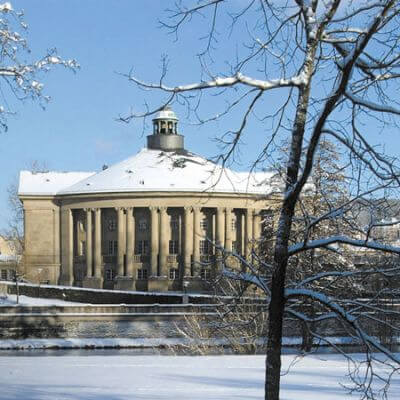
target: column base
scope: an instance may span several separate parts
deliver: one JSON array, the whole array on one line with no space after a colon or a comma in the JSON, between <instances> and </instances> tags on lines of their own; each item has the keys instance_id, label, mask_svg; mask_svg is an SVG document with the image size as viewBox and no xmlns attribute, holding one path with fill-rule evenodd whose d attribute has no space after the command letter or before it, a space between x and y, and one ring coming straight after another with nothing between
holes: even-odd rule
<instances>
[{"instance_id":1,"label":"column base","mask_svg":"<svg viewBox=\"0 0 400 400\"><path fill-rule=\"evenodd\" d=\"M85 277L82 282L82 286L86 288L101 289L103 288L103 279L99 277Z\"/></svg>"},{"instance_id":2,"label":"column base","mask_svg":"<svg viewBox=\"0 0 400 400\"><path fill-rule=\"evenodd\" d=\"M131 291L136 289L135 285L135 281L132 277L124 276L118 276L115 278L114 289L115 290L122 290Z\"/></svg>"},{"instance_id":3,"label":"column base","mask_svg":"<svg viewBox=\"0 0 400 400\"><path fill-rule=\"evenodd\" d=\"M168 291L169 282L167 277L161 277L153 276L148 279L148 291L159 292L164 292Z\"/></svg>"},{"instance_id":4,"label":"column base","mask_svg":"<svg viewBox=\"0 0 400 400\"><path fill-rule=\"evenodd\" d=\"M63 286L73 286L74 280L69 278L61 277L60 276L58 283L58 285Z\"/></svg>"}]
</instances>

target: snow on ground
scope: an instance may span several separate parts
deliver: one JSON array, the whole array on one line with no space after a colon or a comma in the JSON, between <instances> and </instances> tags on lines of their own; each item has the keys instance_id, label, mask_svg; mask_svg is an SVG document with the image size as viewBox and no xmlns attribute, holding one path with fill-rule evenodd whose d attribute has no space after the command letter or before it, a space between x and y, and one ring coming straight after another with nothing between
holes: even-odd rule
<instances>
[{"instance_id":1,"label":"snow on ground","mask_svg":"<svg viewBox=\"0 0 400 400\"><path fill-rule=\"evenodd\" d=\"M19 305L28 306L50 306L55 305L59 306L80 305L84 305L84 303L71 302L55 299L36 298L23 295L19 296ZM0 297L0 306L9 306L16 305L16 295L8 294Z\"/></svg>"},{"instance_id":2,"label":"snow on ground","mask_svg":"<svg viewBox=\"0 0 400 400\"><path fill-rule=\"evenodd\" d=\"M89 356L64 355L60 356L28 356L24 355L10 356L0 356L0 399L9 400L72 400L170 400L206 400L259 399L263 398L264 373L264 356L207 356L203 357L169 356L99 355L94 352L88 352ZM289 374L283 376L281 400L330 400L357 399L358 396L349 394L339 385L349 383L346 377L348 370L346 361L339 355L310 355L292 366ZM400 376L394 375L388 399L400 399ZM283 358L283 365L286 370L294 357L286 354Z\"/></svg>"}]
</instances>

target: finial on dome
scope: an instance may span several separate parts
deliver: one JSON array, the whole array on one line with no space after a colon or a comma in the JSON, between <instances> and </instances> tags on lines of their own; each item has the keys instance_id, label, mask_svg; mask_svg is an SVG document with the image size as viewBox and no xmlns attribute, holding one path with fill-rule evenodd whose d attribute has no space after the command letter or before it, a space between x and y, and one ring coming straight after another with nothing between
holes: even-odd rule
<instances>
[{"instance_id":1,"label":"finial on dome","mask_svg":"<svg viewBox=\"0 0 400 400\"><path fill-rule=\"evenodd\" d=\"M178 119L175 113L168 104L161 109L157 113L153 119L153 134L148 136L147 137L147 147L150 149L155 149L169 151L183 150L184 146L183 136L178 134Z\"/></svg>"}]
</instances>

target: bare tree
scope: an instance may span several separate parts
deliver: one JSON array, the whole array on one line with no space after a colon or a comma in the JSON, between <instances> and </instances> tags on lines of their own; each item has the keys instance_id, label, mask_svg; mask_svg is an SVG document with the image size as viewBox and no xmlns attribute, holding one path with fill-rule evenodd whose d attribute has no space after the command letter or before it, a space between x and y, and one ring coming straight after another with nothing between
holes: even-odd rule
<instances>
[{"instance_id":1,"label":"bare tree","mask_svg":"<svg viewBox=\"0 0 400 400\"><path fill-rule=\"evenodd\" d=\"M9 216L8 221L8 226L4 230L3 234L12 245L13 247L12 251L17 256L22 256L24 251L24 213L23 206L18 196L18 182L16 177L7 187ZM34 173L44 172L48 171L47 163L35 160L29 164L28 170Z\"/></svg>"},{"instance_id":2,"label":"bare tree","mask_svg":"<svg viewBox=\"0 0 400 400\"><path fill-rule=\"evenodd\" d=\"M174 102L183 104L197 123L202 124L218 121L237 124L219 137L221 151L220 160L223 164L238 158L241 142L253 132L264 132L264 146L254 160L253 169L269 167L275 155L277 144L285 139L288 144L288 155L282 176L285 181L275 237L273 259L248 266L244 273L224 268L224 275L259 286L269 300L265 395L268 400L279 400L281 364L282 330L285 315L290 315L307 322L340 321L351 336L358 338L365 345L367 365L362 376L352 375L362 398L376 397L372 381L377 375L384 384L380 394L385 398L390 376L400 364L400 358L366 330L371 323L387 323L380 316L388 308L380 307L386 292L382 287L362 302L350 293L345 297L335 289L345 281L357 278L360 285L367 288L366 281L377 281L385 276L392 280L399 272L396 264L376 261L375 265L346 270L337 267L343 252L363 249L399 255L400 248L373 238L372 232L377 225L386 224L372 216L366 226L361 226L355 217L361 203L374 209L374 198L395 197L399 188L399 163L397 158L386 154L373 144L371 131L390 133L398 129L397 121L400 111L396 94L399 88L400 68L399 41L400 6L396 0L289 0L285 1L253 0L234 2L219 0L202 0L190 2L178 1L173 10L168 10L169 19L162 24L178 38L186 23L198 17L208 17L205 45L198 53L203 75L195 83L167 85L166 80L168 63L164 58L162 75L156 83L146 83L131 73L125 76L138 88L164 92L164 105ZM346 200L335 204L327 204L314 215L302 203L307 196L306 190L311 177L322 136L327 137L340 152L346 178ZM301 254L309 255L318 251L322 254L331 253L337 255L337 262L317 273L311 269L308 276L288 278L288 269L293 259ZM386 379L373 366L384 361L375 355L376 351L384 354L393 368ZM154 114L162 107L152 107L147 103L142 115L133 114L120 117L125 121ZM206 115L202 108L220 99L222 104L216 115ZM303 227L300 236L296 226L299 209L304 212ZM299 304L304 302L313 304L313 313L309 316ZM322 229L327 225L335 225L336 233ZM221 55L232 59L219 61ZM217 48L223 42L224 52ZM227 49L231 42L233 47L231 53ZM225 38L221 33L227 31L229 36Z\"/></svg>"},{"instance_id":3,"label":"bare tree","mask_svg":"<svg viewBox=\"0 0 400 400\"><path fill-rule=\"evenodd\" d=\"M0 3L0 50L1 54L0 63L0 129L4 131L8 130L7 118L15 113L14 109L15 101L22 101L28 99L36 101L43 107L50 100L49 96L44 94L43 88L44 86L41 80L43 75L51 70L54 66L59 65L75 71L79 66L76 61L72 59L66 60L59 56L55 48L51 49L43 56L37 59L32 58L27 38L25 36L28 31L28 26L24 20L23 12L14 10L10 2Z\"/></svg>"}]
</instances>

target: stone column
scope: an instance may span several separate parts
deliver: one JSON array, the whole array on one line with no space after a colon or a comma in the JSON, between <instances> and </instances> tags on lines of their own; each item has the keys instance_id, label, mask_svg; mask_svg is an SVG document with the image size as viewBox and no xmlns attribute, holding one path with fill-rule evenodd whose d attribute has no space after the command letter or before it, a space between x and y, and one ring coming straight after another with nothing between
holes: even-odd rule
<instances>
[{"instance_id":1,"label":"stone column","mask_svg":"<svg viewBox=\"0 0 400 400\"><path fill-rule=\"evenodd\" d=\"M150 207L151 217L151 258L149 276L158 276L158 266L159 238L158 227L159 223L158 218L158 207Z\"/></svg>"},{"instance_id":2,"label":"stone column","mask_svg":"<svg viewBox=\"0 0 400 400\"><path fill-rule=\"evenodd\" d=\"M59 280L59 284L64 285L71 286L74 280L73 271L73 217L71 209L65 209L61 211L61 255L62 253L61 262L61 272Z\"/></svg>"},{"instance_id":3,"label":"stone column","mask_svg":"<svg viewBox=\"0 0 400 400\"><path fill-rule=\"evenodd\" d=\"M232 250L232 209L230 208L225 208L225 247L226 251L231 252Z\"/></svg>"},{"instance_id":4,"label":"stone column","mask_svg":"<svg viewBox=\"0 0 400 400\"><path fill-rule=\"evenodd\" d=\"M102 267L101 242L101 209L96 207L95 212L95 223L94 246L94 276L97 278L102 278Z\"/></svg>"},{"instance_id":5,"label":"stone column","mask_svg":"<svg viewBox=\"0 0 400 400\"><path fill-rule=\"evenodd\" d=\"M246 209L245 221L245 258L248 259L250 258L252 250L253 234L253 218L254 210L252 209Z\"/></svg>"},{"instance_id":6,"label":"stone column","mask_svg":"<svg viewBox=\"0 0 400 400\"><path fill-rule=\"evenodd\" d=\"M117 217L118 239L118 244L117 265L117 276L124 276L124 245L123 247L124 237L123 223L124 213L124 209L120 207L120 208L115 209L117 210Z\"/></svg>"},{"instance_id":7,"label":"stone column","mask_svg":"<svg viewBox=\"0 0 400 400\"><path fill-rule=\"evenodd\" d=\"M133 208L129 206L126 210L126 275L129 277L133 277L133 259L135 244L135 223L133 213Z\"/></svg>"},{"instance_id":8,"label":"stone column","mask_svg":"<svg viewBox=\"0 0 400 400\"><path fill-rule=\"evenodd\" d=\"M225 230L224 209L220 207L217 208L216 223L216 238L215 242L217 246L219 246L223 247L225 243L225 237L224 232Z\"/></svg>"},{"instance_id":9,"label":"stone column","mask_svg":"<svg viewBox=\"0 0 400 400\"><path fill-rule=\"evenodd\" d=\"M159 261L160 277L167 277L167 257L169 241L168 230L169 232L168 225L168 220L167 207L159 207L160 215L159 239Z\"/></svg>"},{"instance_id":10,"label":"stone column","mask_svg":"<svg viewBox=\"0 0 400 400\"><path fill-rule=\"evenodd\" d=\"M245 214L243 209L239 215L240 221L240 253L243 257L245 253Z\"/></svg>"},{"instance_id":11,"label":"stone column","mask_svg":"<svg viewBox=\"0 0 400 400\"><path fill-rule=\"evenodd\" d=\"M198 268L200 260L200 251L199 242L201 237L200 230L200 207L193 207L193 259L194 269L193 273Z\"/></svg>"},{"instance_id":12,"label":"stone column","mask_svg":"<svg viewBox=\"0 0 400 400\"><path fill-rule=\"evenodd\" d=\"M260 210L258 210L254 212L253 223L253 236L254 240L258 241L260 239L261 233L261 219Z\"/></svg>"},{"instance_id":13,"label":"stone column","mask_svg":"<svg viewBox=\"0 0 400 400\"><path fill-rule=\"evenodd\" d=\"M86 263L86 276L89 278L93 276L92 269L93 264L92 255L92 210L90 209L86 209Z\"/></svg>"},{"instance_id":14,"label":"stone column","mask_svg":"<svg viewBox=\"0 0 400 400\"><path fill-rule=\"evenodd\" d=\"M191 258L193 250L193 220L192 207L184 207L184 222L183 220L184 226L184 276L189 278L192 274L191 269Z\"/></svg>"}]
</instances>

